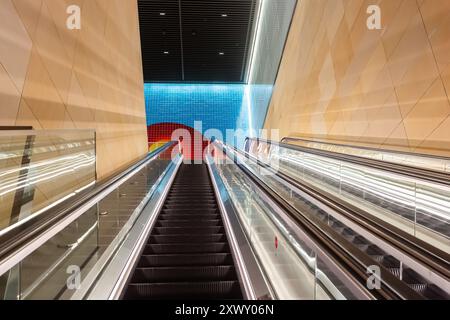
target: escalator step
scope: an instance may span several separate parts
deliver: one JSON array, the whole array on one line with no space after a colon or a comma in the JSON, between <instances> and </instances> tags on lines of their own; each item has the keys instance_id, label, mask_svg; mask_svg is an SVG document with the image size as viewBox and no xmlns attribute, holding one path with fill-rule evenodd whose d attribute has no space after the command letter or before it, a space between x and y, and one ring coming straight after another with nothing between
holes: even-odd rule
<instances>
[{"instance_id":1,"label":"escalator step","mask_svg":"<svg viewBox=\"0 0 450 320\"><path fill-rule=\"evenodd\" d=\"M193 199L182 199L174 197L171 197L166 200L166 204L169 205L192 205L192 203ZM215 205L216 203L214 199L205 199L207 198L199 200L202 204L206 206Z\"/></svg>"},{"instance_id":2,"label":"escalator step","mask_svg":"<svg viewBox=\"0 0 450 320\"><path fill-rule=\"evenodd\" d=\"M233 266L187 266L185 267L163 267L141 268L137 268L132 278L131 283L157 282L176 282L205 281L219 281L236 280L236 274Z\"/></svg>"},{"instance_id":3,"label":"escalator step","mask_svg":"<svg viewBox=\"0 0 450 320\"><path fill-rule=\"evenodd\" d=\"M153 233L153 234L157 235L170 234L216 234L225 232L223 227L218 226L216 227L155 227Z\"/></svg>"},{"instance_id":4,"label":"escalator step","mask_svg":"<svg viewBox=\"0 0 450 320\"><path fill-rule=\"evenodd\" d=\"M169 253L167 254L180 253L222 253L229 252L228 244L224 242L225 243L208 243L200 244L196 243L168 244L152 244L146 245L144 250L144 254L162 254Z\"/></svg>"},{"instance_id":5,"label":"escalator step","mask_svg":"<svg viewBox=\"0 0 450 320\"><path fill-rule=\"evenodd\" d=\"M217 234L197 235L154 235L149 238L149 243L155 244L188 243L199 243L218 242L222 242L226 241L226 236L223 234Z\"/></svg>"},{"instance_id":6,"label":"escalator step","mask_svg":"<svg viewBox=\"0 0 450 320\"><path fill-rule=\"evenodd\" d=\"M168 213L175 214L218 214L219 212L218 208L209 208L201 210L192 210L191 208L183 209L184 210L176 209L170 209L164 208L161 213L164 214Z\"/></svg>"},{"instance_id":7,"label":"escalator step","mask_svg":"<svg viewBox=\"0 0 450 320\"><path fill-rule=\"evenodd\" d=\"M180 214L162 213L159 217L160 219L165 220L184 220L188 218L191 220L216 220L220 218L219 214Z\"/></svg>"},{"instance_id":8,"label":"escalator step","mask_svg":"<svg viewBox=\"0 0 450 320\"><path fill-rule=\"evenodd\" d=\"M199 211L207 209L216 209L218 205L214 204L197 204L193 205L192 203L190 204L166 204L165 203L164 208L169 209L184 209L197 210Z\"/></svg>"},{"instance_id":9,"label":"escalator step","mask_svg":"<svg viewBox=\"0 0 450 320\"><path fill-rule=\"evenodd\" d=\"M221 220L168 220L159 220L156 225L158 227L209 227L222 226L222 224Z\"/></svg>"},{"instance_id":10,"label":"escalator step","mask_svg":"<svg viewBox=\"0 0 450 320\"><path fill-rule=\"evenodd\" d=\"M239 283L236 281L217 281L213 282L192 282L170 283L153 283L133 284L129 285L128 289L123 299L133 299L137 300L142 299L184 299L188 300L197 299L204 299L208 300L213 299L237 299L241 298Z\"/></svg>"},{"instance_id":11,"label":"escalator step","mask_svg":"<svg viewBox=\"0 0 450 320\"><path fill-rule=\"evenodd\" d=\"M230 253L214 253L210 254L175 254L153 255L144 255L139 259L138 267L147 267L170 266L195 266L210 265L208 266L217 265L226 265L234 263L232 257Z\"/></svg>"},{"instance_id":12,"label":"escalator step","mask_svg":"<svg viewBox=\"0 0 450 320\"><path fill-rule=\"evenodd\" d=\"M214 194L210 187L173 187L170 192L171 194L180 193L186 194L187 193L191 193L189 194L196 193L200 193L204 195L210 195Z\"/></svg>"},{"instance_id":13,"label":"escalator step","mask_svg":"<svg viewBox=\"0 0 450 320\"><path fill-rule=\"evenodd\" d=\"M211 190L211 187L205 188L198 188L194 187L184 188L179 188L175 187L170 190L169 194L185 195L188 194L206 195L211 196L209 195L214 195L214 191Z\"/></svg>"}]
</instances>

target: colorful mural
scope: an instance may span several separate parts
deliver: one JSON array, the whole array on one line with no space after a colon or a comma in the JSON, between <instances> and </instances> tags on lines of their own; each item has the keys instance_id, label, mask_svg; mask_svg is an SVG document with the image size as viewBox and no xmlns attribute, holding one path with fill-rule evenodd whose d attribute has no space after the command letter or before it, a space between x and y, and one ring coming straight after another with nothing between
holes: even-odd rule
<instances>
[{"instance_id":1,"label":"colorful mural","mask_svg":"<svg viewBox=\"0 0 450 320\"><path fill-rule=\"evenodd\" d=\"M173 132L184 129L194 137L194 133L209 140L213 136L227 141L227 130L233 130L240 129L246 136L255 134L262 127L266 114L272 91L272 86L233 84L170 84L148 83L145 87L145 93L149 146L152 150L165 142L179 138ZM186 148L193 156L195 147Z\"/></svg>"}]
</instances>

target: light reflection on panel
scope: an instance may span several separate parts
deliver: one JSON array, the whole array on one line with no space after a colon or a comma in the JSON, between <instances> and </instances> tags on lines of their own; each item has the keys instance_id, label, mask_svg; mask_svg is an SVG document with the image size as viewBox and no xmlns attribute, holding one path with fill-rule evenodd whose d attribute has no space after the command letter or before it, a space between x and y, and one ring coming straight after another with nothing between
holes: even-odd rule
<instances>
[{"instance_id":1,"label":"light reflection on panel","mask_svg":"<svg viewBox=\"0 0 450 320\"><path fill-rule=\"evenodd\" d=\"M409 153L398 152L391 150L385 150L368 147L355 146L351 146L340 144L329 143L317 141L313 141L297 138L285 138L283 141L290 144L309 148L334 152L336 153L352 155L365 158L372 159L405 165L421 168L450 173L450 158L441 157L437 157L430 155L413 154Z\"/></svg>"},{"instance_id":2,"label":"light reflection on panel","mask_svg":"<svg viewBox=\"0 0 450 320\"><path fill-rule=\"evenodd\" d=\"M289 229L267 201L254 187L247 176L236 166L227 162L224 155L219 148L213 147L213 156L209 157L209 161L215 164L215 169L223 182L231 199L237 210L242 225L263 270L278 298L283 299L316 299L320 300L337 299L354 299L353 295L335 273L316 253L314 249Z\"/></svg>"},{"instance_id":3,"label":"light reflection on panel","mask_svg":"<svg viewBox=\"0 0 450 320\"><path fill-rule=\"evenodd\" d=\"M16 224L38 214L59 202L72 196L93 184L96 178L95 132L90 130L39 131L31 130L29 131L1 131L0 136L0 233L5 232Z\"/></svg>"},{"instance_id":4,"label":"light reflection on panel","mask_svg":"<svg viewBox=\"0 0 450 320\"><path fill-rule=\"evenodd\" d=\"M304 181L316 187L332 194L418 237L447 252L450 252L450 185L427 182L420 179L354 164L317 155L272 145L262 142L253 141L250 146L249 151L262 161L275 166L282 172L299 180Z\"/></svg>"}]
</instances>

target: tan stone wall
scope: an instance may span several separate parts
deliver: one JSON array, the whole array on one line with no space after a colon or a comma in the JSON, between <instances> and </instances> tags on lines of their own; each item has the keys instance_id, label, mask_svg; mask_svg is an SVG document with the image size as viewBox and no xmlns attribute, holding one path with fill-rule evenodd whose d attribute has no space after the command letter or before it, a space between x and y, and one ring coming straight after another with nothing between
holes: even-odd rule
<instances>
[{"instance_id":1,"label":"tan stone wall","mask_svg":"<svg viewBox=\"0 0 450 320\"><path fill-rule=\"evenodd\" d=\"M0 0L0 125L31 125L36 129L62 129L66 128L97 129L97 169L99 177L103 177L147 153L146 127L141 54L137 10L137 2L132 0ZM70 30L66 27L67 7L73 4L79 5L81 9L81 30Z\"/></svg>"},{"instance_id":2,"label":"tan stone wall","mask_svg":"<svg viewBox=\"0 0 450 320\"><path fill-rule=\"evenodd\" d=\"M298 136L331 139L411 151L450 155L450 0L301 0L298 4L286 47L265 126L269 128L279 128L282 136ZM365 24L369 15L365 12L370 4L379 4L382 15L382 30L369 31Z\"/></svg>"}]
</instances>

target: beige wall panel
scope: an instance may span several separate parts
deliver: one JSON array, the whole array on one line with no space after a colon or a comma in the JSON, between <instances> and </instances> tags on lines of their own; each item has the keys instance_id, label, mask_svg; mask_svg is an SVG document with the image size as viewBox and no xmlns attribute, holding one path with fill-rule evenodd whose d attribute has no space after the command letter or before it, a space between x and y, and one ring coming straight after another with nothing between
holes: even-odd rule
<instances>
[{"instance_id":1,"label":"beige wall panel","mask_svg":"<svg viewBox=\"0 0 450 320\"><path fill-rule=\"evenodd\" d=\"M17 12L21 18L23 24L27 30L30 37L34 36L39 20L41 9L42 4L42 0L12 0Z\"/></svg>"},{"instance_id":2,"label":"beige wall panel","mask_svg":"<svg viewBox=\"0 0 450 320\"><path fill-rule=\"evenodd\" d=\"M445 88L446 94L450 104L450 63L444 70L441 75L442 80Z\"/></svg>"},{"instance_id":3,"label":"beige wall panel","mask_svg":"<svg viewBox=\"0 0 450 320\"><path fill-rule=\"evenodd\" d=\"M450 1L445 1L425 0L421 6L420 9L427 32L428 37L430 42L439 68L441 72L450 64Z\"/></svg>"},{"instance_id":4,"label":"beige wall panel","mask_svg":"<svg viewBox=\"0 0 450 320\"><path fill-rule=\"evenodd\" d=\"M33 49L25 85L23 93L23 97L33 113L43 127L43 129L54 129L63 128L65 110L65 106L62 101L45 67L37 50Z\"/></svg>"},{"instance_id":5,"label":"beige wall panel","mask_svg":"<svg viewBox=\"0 0 450 320\"><path fill-rule=\"evenodd\" d=\"M17 126L31 126L35 129L42 129L41 125L23 98L20 102L19 108L15 124Z\"/></svg>"},{"instance_id":6,"label":"beige wall panel","mask_svg":"<svg viewBox=\"0 0 450 320\"><path fill-rule=\"evenodd\" d=\"M63 103L67 103L68 92L70 84L72 64L65 50L63 43L48 9L46 2L44 1L41 8L41 14L33 42L36 47L48 73ZM65 16L64 12L60 13Z\"/></svg>"},{"instance_id":7,"label":"beige wall panel","mask_svg":"<svg viewBox=\"0 0 450 320\"><path fill-rule=\"evenodd\" d=\"M421 144L423 140L427 138L432 132L438 128L441 124L450 114L450 105L446 97L443 85L440 80L436 80L432 86L420 100L414 108L404 120L405 129L409 139L411 147L416 147Z\"/></svg>"},{"instance_id":8,"label":"beige wall panel","mask_svg":"<svg viewBox=\"0 0 450 320\"><path fill-rule=\"evenodd\" d=\"M447 117L437 129L423 142L422 143L420 147L425 148L433 149L438 151L444 148L445 149L450 149L450 143L448 138L450 133L449 134L450 122L450 117ZM446 155L450 156L450 152Z\"/></svg>"},{"instance_id":9,"label":"beige wall panel","mask_svg":"<svg viewBox=\"0 0 450 320\"><path fill-rule=\"evenodd\" d=\"M29 62L32 44L27 32L11 0L2 0L0 3L0 62L8 73L16 86L19 92L22 92Z\"/></svg>"},{"instance_id":10,"label":"beige wall panel","mask_svg":"<svg viewBox=\"0 0 450 320\"><path fill-rule=\"evenodd\" d=\"M2 108L0 112L0 124L31 125L38 129L95 129L97 133L97 169L100 179L146 154L147 146L146 123L141 54L137 7L137 1L131 0L0 0L0 102L9 108ZM66 27L67 11L68 5L79 5L81 9L81 30L70 30Z\"/></svg>"},{"instance_id":11,"label":"beige wall panel","mask_svg":"<svg viewBox=\"0 0 450 320\"><path fill-rule=\"evenodd\" d=\"M450 155L450 128L446 120L449 114L450 60L450 2L446 0L383 0L375 1L381 7L382 19L382 30L369 30L366 25L368 15L366 10L374 1L362 0L303 0L298 4L292 24L265 124L266 129L280 129L280 136L299 136L317 138L339 139L344 142L419 152Z\"/></svg>"},{"instance_id":12,"label":"beige wall panel","mask_svg":"<svg viewBox=\"0 0 450 320\"><path fill-rule=\"evenodd\" d=\"M21 94L19 92L6 71L0 63L0 126L11 126L15 124L17 114L19 106Z\"/></svg>"}]
</instances>

